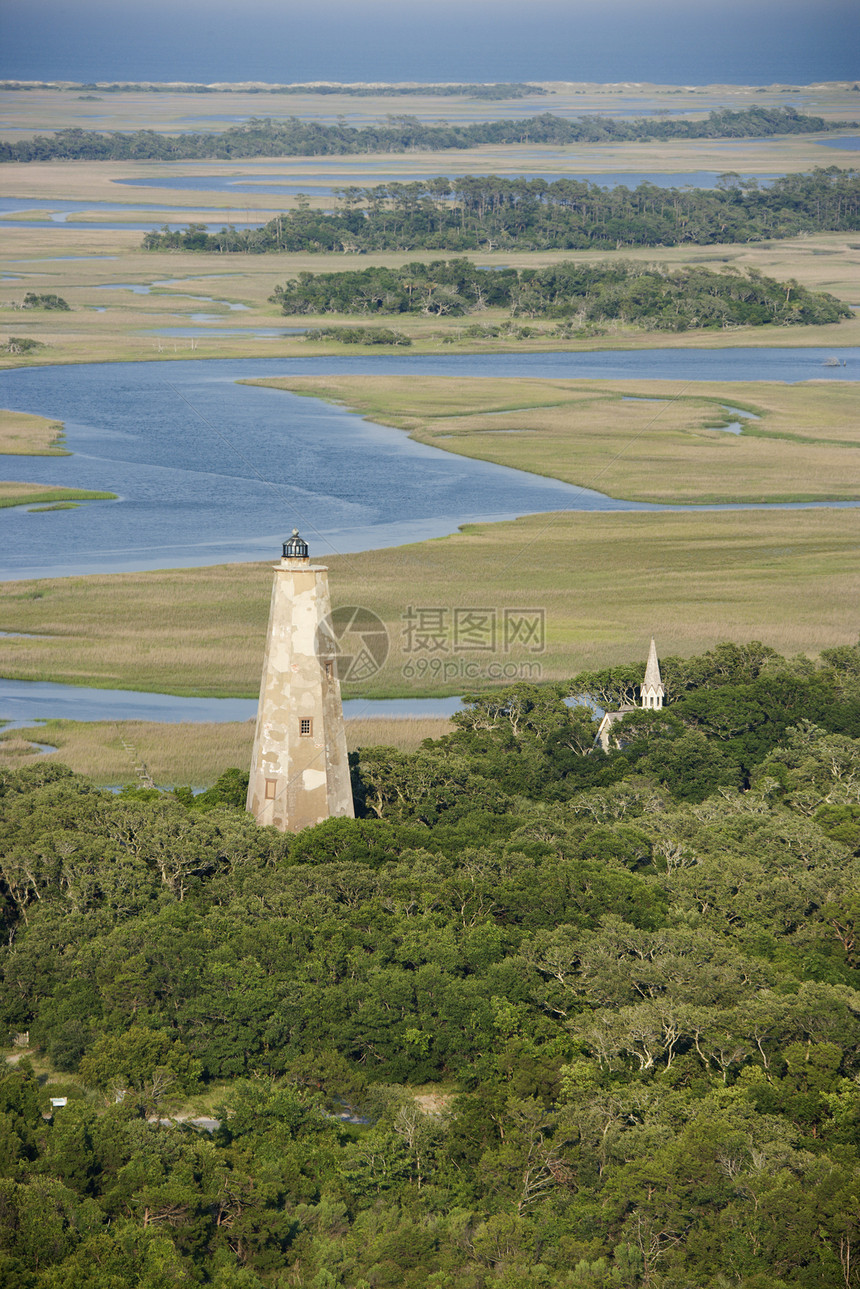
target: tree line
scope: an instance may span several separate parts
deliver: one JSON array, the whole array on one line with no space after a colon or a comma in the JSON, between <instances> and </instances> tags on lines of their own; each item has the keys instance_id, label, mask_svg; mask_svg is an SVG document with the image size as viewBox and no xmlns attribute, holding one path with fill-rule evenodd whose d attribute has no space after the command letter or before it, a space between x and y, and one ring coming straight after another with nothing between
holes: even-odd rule
<instances>
[{"instance_id":1,"label":"tree line","mask_svg":"<svg viewBox=\"0 0 860 1289\"><path fill-rule=\"evenodd\" d=\"M518 120L500 120L463 124L429 124L412 115L389 115L384 123L355 127L343 123L325 124L292 117L284 119L254 118L220 132L191 132L172 136L151 130L100 132L73 127L28 139L0 142L0 163L54 160L184 160L383 153L474 148L488 144L565 144L588 142L641 142L657 140L763 137L777 135L826 132L853 126L852 122L832 122L788 108L754 107L740 110L722 109L713 111L703 120L660 118L617 119L598 115L566 118L547 113Z\"/></svg>"},{"instance_id":2,"label":"tree line","mask_svg":"<svg viewBox=\"0 0 860 1289\"><path fill-rule=\"evenodd\" d=\"M638 696L641 665L581 673L565 685L521 686L465 699L453 733L411 754L370 747L352 757L358 818L330 820L293 837L257 827L243 810L245 775L231 771L201 799L188 792L103 792L53 762L0 773L0 892L3 898L2 1025L28 1035L68 1082L43 1085L25 1059L0 1075L0 1276L17 1289L157 1289L194 1282L230 1289L394 1287L408 1289L645 1289L855 1289L857 1285L860 1028L860 647L830 649L816 662L750 643L663 663L670 706L624 717L608 754L592 748L596 723L584 697L610 707ZM165 1122L189 1096L218 1086L213 1134ZM441 1095L418 1101L410 1087L441 1079ZM345 1101L363 1123L341 1121Z\"/></svg>"},{"instance_id":3,"label":"tree line","mask_svg":"<svg viewBox=\"0 0 860 1289\"><path fill-rule=\"evenodd\" d=\"M568 261L540 269L482 268L465 259L329 273L300 272L297 278L276 288L271 298L286 316L327 314L460 316L499 307L510 311L512 317L574 318L583 326L609 319L659 329L682 331L690 328L774 324L822 324L853 316L849 307L829 294L807 290L796 282L783 283L755 272L715 271L697 266L676 269L619 262L582 265Z\"/></svg>"},{"instance_id":4,"label":"tree line","mask_svg":"<svg viewBox=\"0 0 860 1289\"><path fill-rule=\"evenodd\" d=\"M419 94L423 97L462 97L482 99L513 99L545 95L549 92L541 85L518 82L413 84L384 84L378 85L327 83L237 86L179 82L166 84L125 82L73 83L0 81L0 91L59 90L70 92L77 90L96 91L100 93L170 93L266 95L332 95L356 97L412 97Z\"/></svg>"},{"instance_id":5,"label":"tree line","mask_svg":"<svg viewBox=\"0 0 860 1289\"><path fill-rule=\"evenodd\" d=\"M764 187L727 173L716 189L663 188L646 181L631 189L621 185L610 188L579 180L512 179L499 176L471 176L333 189L340 207L333 211L313 210L301 195L294 210L276 215L260 227L240 231L229 225L210 235L203 224L191 223L184 231L165 228L144 234L144 249L200 251L222 253L411 251L419 248L457 251L470 250L615 249L634 246L743 243L824 231L855 231L860 228L860 171L833 166L781 177Z\"/></svg>"}]
</instances>

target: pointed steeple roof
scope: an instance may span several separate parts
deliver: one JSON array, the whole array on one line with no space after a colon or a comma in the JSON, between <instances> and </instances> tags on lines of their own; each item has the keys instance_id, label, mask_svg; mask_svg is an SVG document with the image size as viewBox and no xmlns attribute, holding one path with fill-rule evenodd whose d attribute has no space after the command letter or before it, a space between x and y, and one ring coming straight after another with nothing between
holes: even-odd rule
<instances>
[{"instance_id":1,"label":"pointed steeple roof","mask_svg":"<svg viewBox=\"0 0 860 1289\"><path fill-rule=\"evenodd\" d=\"M662 691L665 695L665 688L662 683L655 641L652 637L650 645L643 684L643 689L648 689L654 691Z\"/></svg>"}]
</instances>

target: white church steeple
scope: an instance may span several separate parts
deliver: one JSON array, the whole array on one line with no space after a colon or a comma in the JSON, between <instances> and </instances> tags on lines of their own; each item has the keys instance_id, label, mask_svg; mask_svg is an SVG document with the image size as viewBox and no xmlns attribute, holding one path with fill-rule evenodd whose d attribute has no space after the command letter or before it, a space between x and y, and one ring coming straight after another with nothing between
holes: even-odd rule
<instances>
[{"instance_id":1,"label":"white church steeple","mask_svg":"<svg viewBox=\"0 0 860 1289\"><path fill-rule=\"evenodd\" d=\"M666 692L661 677L655 641L652 637L650 644L644 679L640 689L641 706L646 709L655 710L662 709Z\"/></svg>"}]
</instances>

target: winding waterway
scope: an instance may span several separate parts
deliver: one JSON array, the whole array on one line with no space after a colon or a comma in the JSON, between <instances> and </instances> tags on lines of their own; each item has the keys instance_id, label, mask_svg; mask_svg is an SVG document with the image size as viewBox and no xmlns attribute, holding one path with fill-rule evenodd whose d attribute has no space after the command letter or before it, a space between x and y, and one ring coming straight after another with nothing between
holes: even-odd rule
<instances>
[{"instance_id":1,"label":"winding waterway","mask_svg":"<svg viewBox=\"0 0 860 1289\"><path fill-rule=\"evenodd\" d=\"M35 682L0 679L0 718L4 730L30 727L49 719L84 721L153 721L163 723L180 723L249 721L256 718L258 699L187 697L146 692L91 688L48 682ZM437 717L450 716L462 706L458 698L356 699L343 701L345 718L378 717L403 718L413 716Z\"/></svg>"},{"instance_id":2,"label":"winding waterway","mask_svg":"<svg viewBox=\"0 0 860 1289\"><path fill-rule=\"evenodd\" d=\"M614 499L601 493L417 444L400 431L372 424L345 409L280 391L236 384L241 379L316 374L373 374L670 380L682 388L695 381L856 379L860 372L860 350L838 350L843 366L826 367L834 352L820 349L746 349L615 351L564 353L212 360L19 368L0 372L0 406L64 421L70 457L5 457L2 468L7 479L115 492L120 500L40 513L13 508L0 511L0 580L236 562L270 558L293 525L303 529L317 555L396 545L453 532L460 524L555 510L652 510L668 508Z\"/></svg>"}]
</instances>

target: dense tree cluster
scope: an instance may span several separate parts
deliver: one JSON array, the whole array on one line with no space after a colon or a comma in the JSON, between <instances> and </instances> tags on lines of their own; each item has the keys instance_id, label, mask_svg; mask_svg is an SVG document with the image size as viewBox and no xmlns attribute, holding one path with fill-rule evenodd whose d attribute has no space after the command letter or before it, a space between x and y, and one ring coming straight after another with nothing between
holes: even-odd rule
<instances>
[{"instance_id":1,"label":"dense tree cluster","mask_svg":"<svg viewBox=\"0 0 860 1289\"><path fill-rule=\"evenodd\" d=\"M466 259L408 264L400 268L373 267L362 270L315 274L304 271L269 297L286 315L357 314L457 316L496 307L509 310L514 317L576 318L585 325L609 319L660 329L682 331L690 328L772 324L822 324L853 316L849 307L827 293L813 292L794 282L782 283L755 272L715 271L697 266L671 270L658 265L645 266L621 261L583 265L567 262L540 269L482 269Z\"/></svg>"},{"instance_id":2,"label":"dense tree cluster","mask_svg":"<svg viewBox=\"0 0 860 1289\"><path fill-rule=\"evenodd\" d=\"M54 763L0 775L3 1025L26 1030L70 1082L42 1088L24 1063L0 1080L0 1282L21 1289L124 1289L203 1283L226 1289L357 1286L456 1289L854 1289L857 1285L860 1028L860 647L827 651L818 665L753 644L664 664L670 707L628 715L610 754L592 750L595 723L583 697L610 705L636 696L641 667L583 673L565 686L525 686L467 699L452 734L409 755L374 747L356 757L357 820L335 819L290 838L256 826L241 809L242 776L234 772L207 795L102 792ZM164 1121L193 1090L223 1079L214 1136ZM418 1101L407 1085L442 1078L454 1096ZM366 1122L352 1127L332 1115L340 1099L360 1108ZM65 1091L71 1099L47 1121L48 1096Z\"/></svg>"},{"instance_id":3,"label":"dense tree cluster","mask_svg":"<svg viewBox=\"0 0 860 1289\"><path fill-rule=\"evenodd\" d=\"M183 160L322 155L466 149L492 144L566 144L586 142L620 142L681 139L758 137L802 133L816 133L851 127L852 122L830 122L820 117L805 115L790 107L774 108L757 107L739 110L723 109L711 112L703 122L674 118L618 119L595 115L570 119L547 113L519 120L496 120L467 124L427 123L411 115L389 115L384 123L355 127L344 123L326 124L294 118L254 118L221 132L190 132L172 136L151 130L101 132L72 127L47 135L0 144L0 162L23 162L53 160Z\"/></svg>"},{"instance_id":4,"label":"dense tree cluster","mask_svg":"<svg viewBox=\"0 0 860 1289\"><path fill-rule=\"evenodd\" d=\"M144 249L252 253L445 249L616 249L620 247L751 242L818 231L850 231L860 229L860 172L833 166L808 173L783 176L764 188L727 174L718 189L662 188L645 181L632 190L622 185L610 189L579 180L512 179L498 176L468 176L336 190L342 206L333 212L311 210L306 200L257 228L239 230L229 225L210 235L203 224L190 224L184 231L165 228L145 234Z\"/></svg>"},{"instance_id":5,"label":"dense tree cluster","mask_svg":"<svg viewBox=\"0 0 860 1289\"><path fill-rule=\"evenodd\" d=\"M26 292L23 302L19 307L25 309L34 309L50 311L70 311L70 306L66 300L54 293L44 293Z\"/></svg>"}]
</instances>

